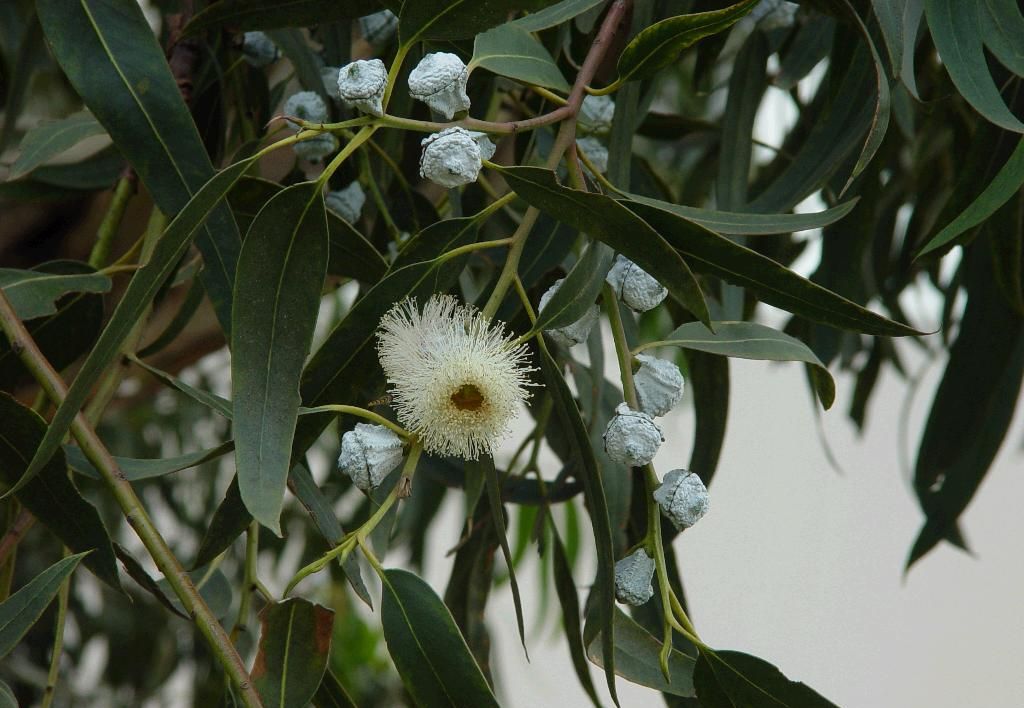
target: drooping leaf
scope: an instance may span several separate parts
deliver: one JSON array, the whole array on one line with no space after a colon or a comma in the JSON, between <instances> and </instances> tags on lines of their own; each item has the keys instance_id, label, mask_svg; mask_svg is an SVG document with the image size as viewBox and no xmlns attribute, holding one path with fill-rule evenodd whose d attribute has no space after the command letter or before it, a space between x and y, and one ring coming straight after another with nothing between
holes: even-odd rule
<instances>
[{"instance_id":1,"label":"drooping leaf","mask_svg":"<svg viewBox=\"0 0 1024 708\"><path fill-rule=\"evenodd\" d=\"M230 401L210 392L198 389L185 382L181 379L154 367L134 356L128 356L129 360L149 373L164 385L179 391L194 401L203 405L219 415L230 420L233 416L232 405Z\"/></svg>"},{"instance_id":2,"label":"drooping leaf","mask_svg":"<svg viewBox=\"0 0 1024 708\"><path fill-rule=\"evenodd\" d=\"M872 8L882 34L889 58L890 63L897 75L902 65L905 40L903 33L904 26L903 21L903 7L906 3L893 0L871 0Z\"/></svg>"},{"instance_id":3,"label":"drooping leaf","mask_svg":"<svg viewBox=\"0 0 1024 708\"><path fill-rule=\"evenodd\" d=\"M570 271L558 289L539 313L533 327L534 331L557 329L573 323L582 318L588 309L592 308L603 286L614 257L614 252L603 243L595 242L589 245L584 253Z\"/></svg>"},{"instance_id":4,"label":"drooping leaf","mask_svg":"<svg viewBox=\"0 0 1024 708\"><path fill-rule=\"evenodd\" d=\"M67 467L63 454L57 453L35 478L17 492L17 500L67 546L74 551L89 554L85 561L87 566L96 576L115 589L121 590L114 553L109 535L96 509L83 498L68 476ZM0 432L0 481L11 486L21 477L28 462L43 436L46 425L42 418L7 395L0 392L0 419L3 423Z\"/></svg>"},{"instance_id":5,"label":"drooping leaf","mask_svg":"<svg viewBox=\"0 0 1024 708\"><path fill-rule=\"evenodd\" d=\"M670 680L666 679L661 669L659 655L663 644L620 609L615 608L615 625L616 633L615 644L616 674L633 683L649 687L668 694L685 697L693 697L695 693L693 682L695 658L676 649L672 650L668 659ZM597 637L587 647L589 659L598 666L604 666Z\"/></svg>"},{"instance_id":6,"label":"drooping leaf","mask_svg":"<svg viewBox=\"0 0 1024 708\"><path fill-rule=\"evenodd\" d=\"M835 398L835 383L829 371L809 347L796 338L767 326L751 322L716 322L712 333L700 323L688 323L682 325L659 341L645 344L644 348L656 346L676 346L724 356L756 360L787 361L803 362L813 367L815 388L824 409L830 408Z\"/></svg>"},{"instance_id":7,"label":"drooping leaf","mask_svg":"<svg viewBox=\"0 0 1024 708\"><path fill-rule=\"evenodd\" d=\"M757 5L759 0L744 0L723 9L668 18L647 27L639 32L624 49L618 61L618 76L620 81L637 80L650 78L663 68L675 63L680 53L700 40L728 29Z\"/></svg>"},{"instance_id":8,"label":"drooping leaf","mask_svg":"<svg viewBox=\"0 0 1024 708\"><path fill-rule=\"evenodd\" d=\"M82 553L66 557L52 565L0 604L0 659L9 653L38 619L57 593L61 584L74 570L86 554Z\"/></svg>"},{"instance_id":9,"label":"drooping leaf","mask_svg":"<svg viewBox=\"0 0 1024 708\"><path fill-rule=\"evenodd\" d=\"M312 342L327 263L328 237L324 206L319 185L311 182L290 186L271 199L255 219L244 242L235 283L232 336L232 398L237 471L242 500L255 519L280 535L279 517L291 459L291 450L300 401L299 379Z\"/></svg>"},{"instance_id":10,"label":"drooping leaf","mask_svg":"<svg viewBox=\"0 0 1024 708\"><path fill-rule=\"evenodd\" d=\"M494 28L478 35L475 40L473 56L468 65L470 71L477 67L482 67L496 74L518 80L525 83L568 92L570 87L549 53L540 42L527 31L509 23Z\"/></svg>"},{"instance_id":11,"label":"drooping leaf","mask_svg":"<svg viewBox=\"0 0 1024 708\"><path fill-rule=\"evenodd\" d=\"M326 671L329 658L334 620L334 611L301 598L290 598L283 601L270 604L260 613L261 629L259 648L251 675L264 706L280 708L306 708L318 689Z\"/></svg>"},{"instance_id":12,"label":"drooping leaf","mask_svg":"<svg viewBox=\"0 0 1024 708\"><path fill-rule=\"evenodd\" d=\"M517 624L523 649L528 659L528 653L526 647L522 602L513 561L506 534L505 513L503 505L501 484L492 458L488 456L480 460L475 471L483 473L490 507L490 515L501 550L506 563L516 614ZM467 465L467 471L471 468Z\"/></svg>"},{"instance_id":13,"label":"drooping leaf","mask_svg":"<svg viewBox=\"0 0 1024 708\"><path fill-rule=\"evenodd\" d=\"M112 285L110 278L99 273L63 274L46 272L41 270L23 270L7 268L0 268L0 287L11 302L20 319L27 320L57 314L57 301L69 293L79 292L94 293L107 293Z\"/></svg>"},{"instance_id":14,"label":"drooping leaf","mask_svg":"<svg viewBox=\"0 0 1024 708\"><path fill-rule=\"evenodd\" d=\"M1024 76L1024 48L1022 48L1020 39L1024 34L1024 17L1018 4L1013 0L983 0L978 5L979 16L985 45L992 51L1003 65L1018 76Z\"/></svg>"},{"instance_id":15,"label":"drooping leaf","mask_svg":"<svg viewBox=\"0 0 1024 708\"><path fill-rule=\"evenodd\" d=\"M14 187L23 182L39 183L69 190L81 190L90 191L107 189L114 185L125 164L125 160L113 145L75 163L46 165L35 168L27 178L17 182L0 185L0 188Z\"/></svg>"},{"instance_id":16,"label":"drooping leaf","mask_svg":"<svg viewBox=\"0 0 1024 708\"><path fill-rule=\"evenodd\" d=\"M90 111L111 136L121 153L128 159L164 214L177 214L214 174L213 167L166 59L138 4L132 0L82 0L70 4L60 0L41 0L35 5L51 51ZM240 239L228 208L213 208L207 227L196 238L205 263L201 276L221 325L227 330L230 324L231 292Z\"/></svg>"},{"instance_id":17,"label":"drooping leaf","mask_svg":"<svg viewBox=\"0 0 1024 708\"><path fill-rule=\"evenodd\" d=\"M18 703L12 689L4 682L0 680L0 708L18 708Z\"/></svg>"},{"instance_id":18,"label":"drooping leaf","mask_svg":"<svg viewBox=\"0 0 1024 708\"><path fill-rule=\"evenodd\" d=\"M727 424L730 392L729 358L711 355L695 350L685 350L687 368L690 375L688 385L693 397L696 422L693 435L693 447L688 468L700 476L705 485L710 485L718 464L724 442Z\"/></svg>"},{"instance_id":19,"label":"drooping leaf","mask_svg":"<svg viewBox=\"0 0 1024 708\"><path fill-rule=\"evenodd\" d=\"M17 179L25 175L76 145L84 139L104 133L104 129L90 114L82 112L74 114L62 120L44 123L28 132L23 139L20 148L21 152L12 167L8 179Z\"/></svg>"},{"instance_id":20,"label":"drooping leaf","mask_svg":"<svg viewBox=\"0 0 1024 708\"><path fill-rule=\"evenodd\" d=\"M656 230L617 201L605 195L572 189L558 184L553 171L535 167L506 167L499 170L518 195L535 207L587 234L602 241L634 262L658 280L686 307L700 320L706 323L711 320L700 287L686 263Z\"/></svg>"},{"instance_id":21,"label":"drooping leaf","mask_svg":"<svg viewBox=\"0 0 1024 708\"><path fill-rule=\"evenodd\" d=\"M346 0L342 2L334 0L251 0L222 0L208 6L194 16L184 29L184 36L195 35L203 30L215 27L228 26L242 30L261 30L315 25L363 16L381 9L377 0Z\"/></svg>"},{"instance_id":22,"label":"drooping leaf","mask_svg":"<svg viewBox=\"0 0 1024 708\"><path fill-rule=\"evenodd\" d=\"M485 30L503 23L513 10L536 11L555 4L557 0L416 0L416 2L405 2L400 13L399 32L402 45L407 46L418 40L453 40L470 38Z\"/></svg>"},{"instance_id":23,"label":"drooping leaf","mask_svg":"<svg viewBox=\"0 0 1024 708\"><path fill-rule=\"evenodd\" d=\"M741 652L701 649L693 676L696 692L702 708L836 708L833 704L805 684L788 679L776 667L761 659Z\"/></svg>"},{"instance_id":24,"label":"drooping leaf","mask_svg":"<svg viewBox=\"0 0 1024 708\"><path fill-rule=\"evenodd\" d=\"M563 0L541 10L529 14L510 23L523 30L530 32L535 32L559 25L601 4L605 0Z\"/></svg>"},{"instance_id":25,"label":"drooping leaf","mask_svg":"<svg viewBox=\"0 0 1024 708\"><path fill-rule=\"evenodd\" d=\"M234 449L234 441L227 441L217 446L174 457L161 459L143 459L120 457L113 457L119 469L127 480L132 482L171 474L194 467L227 454ZM69 466L75 471L91 478L100 479L99 473L77 446L65 445L63 449Z\"/></svg>"},{"instance_id":26,"label":"drooping leaf","mask_svg":"<svg viewBox=\"0 0 1024 708\"><path fill-rule=\"evenodd\" d=\"M297 78L301 87L305 90L317 93L329 106L330 100L320 72L321 62L306 40L302 32L298 28L290 27L268 31L267 35L279 48L292 64Z\"/></svg>"},{"instance_id":27,"label":"drooping leaf","mask_svg":"<svg viewBox=\"0 0 1024 708\"><path fill-rule=\"evenodd\" d=\"M313 700L313 704L318 708L357 708L356 703L349 695L345 688L329 669L325 673L322 681Z\"/></svg>"},{"instance_id":28,"label":"drooping leaf","mask_svg":"<svg viewBox=\"0 0 1024 708\"><path fill-rule=\"evenodd\" d=\"M753 130L755 117L767 86L766 68L769 51L767 39L763 32L755 30L747 39L737 55L730 78L726 109L723 115L721 131L721 145L715 195L717 207L723 210L737 211L747 202L747 193L753 146Z\"/></svg>"},{"instance_id":29,"label":"drooping leaf","mask_svg":"<svg viewBox=\"0 0 1024 708\"><path fill-rule=\"evenodd\" d=\"M482 708L499 705L470 652L449 611L426 582L408 571L390 569L384 571L381 617L385 639L391 656L406 688L418 706L432 708L436 706L470 706Z\"/></svg>"},{"instance_id":30,"label":"drooping leaf","mask_svg":"<svg viewBox=\"0 0 1024 708\"><path fill-rule=\"evenodd\" d=\"M970 7L966 11L963 5L955 0L924 0L925 14L934 44L951 79L962 97L987 120L1009 131L1024 133L1024 125L1008 108L990 71L985 58L982 28L977 7Z\"/></svg>"}]
</instances>

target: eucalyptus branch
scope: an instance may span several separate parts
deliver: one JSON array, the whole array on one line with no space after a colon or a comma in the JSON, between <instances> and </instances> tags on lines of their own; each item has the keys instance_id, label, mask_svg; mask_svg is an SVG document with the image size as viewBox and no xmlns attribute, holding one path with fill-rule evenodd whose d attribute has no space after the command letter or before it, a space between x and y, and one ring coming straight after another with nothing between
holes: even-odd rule
<instances>
[{"instance_id":1,"label":"eucalyptus branch","mask_svg":"<svg viewBox=\"0 0 1024 708\"><path fill-rule=\"evenodd\" d=\"M112 245L124 216L130 198L135 193L137 178L133 169L127 166L117 182L115 189L106 213L97 232L97 238L89 256L88 262L90 266L98 269L107 263Z\"/></svg>"}]
</instances>

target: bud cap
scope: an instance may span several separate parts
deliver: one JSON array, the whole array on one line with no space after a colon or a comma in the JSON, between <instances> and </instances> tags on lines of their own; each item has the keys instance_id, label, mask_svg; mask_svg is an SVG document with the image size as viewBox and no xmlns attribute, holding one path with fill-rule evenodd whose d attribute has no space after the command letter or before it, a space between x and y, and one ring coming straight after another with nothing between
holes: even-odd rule
<instances>
[{"instance_id":1,"label":"bud cap","mask_svg":"<svg viewBox=\"0 0 1024 708\"><path fill-rule=\"evenodd\" d=\"M354 429L345 433L342 438L341 452L338 461L339 470L351 478L354 485L361 490L368 492L378 487L388 474L402 462L402 441L397 434L385 426L365 423L357 423Z\"/></svg>"},{"instance_id":2,"label":"bud cap","mask_svg":"<svg viewBox=\"0 0 1024 708\"><path fill-rule=\"evenodd\" d=\"M703 482L698 475L687 470L678 469L668 473L659 487L653 492L653 497L660 507L664 515L681 531L694 525L707 513L709 506L709 494Z\"/></svg>"},{"instance_id":3,"label":"bud cap","mask_svg":"<svg viewBox=\"0 0 1024 708\"><path fill-rule=\"evenodd\" d=\"M391 10L383 10L359 18L360 31L365 40L372 44L383 43L393 36L398 26L398 18Z\"/></svg>"},{"instance_id":4,"label":"bud cap","mask_svg":"<svg viewBox=\"0 0 1024 708\"><path fill-rule=\"evenodd\" d=\"M428 53L411 72L408 79L410 93L413 98L424 102L433 110L450 120L456 113L468 110L470 106L470 100L466 92L469 71L467 67L457 55L445 52Z\"/></svg>"},{"instance_id":5,"label":"bud cap","mask_svg":"<svg viewBox=\"0 0 1024 708\"><path fill-rule=\"evenodd\" d=\"M243 38L242 51L245 61L252 66L258 68L265 66L277 60L280 55L279 49L265 33L258 31L244 32Z\"/></svg>"},{"instance_id":6,"label":"bud cap","mask_svg":"<svg viewBox=\"0 0 1024 708\"><path fill-rule=\"evenodd\" d=\"M347 104L362 112L379 117L383 115L383 99L387 86L387 71L383 62L379 58L369 60L357 60L340 68L337 79L338 96Z\"/></svg>"},{"instance_id":7,"label":"bud cap","mask_svg":"<svg viewBox=\"0 0 1024 708\"><path fill-rule=\"evenodd\" d=\"M664 416L682 400L685 384L684 379L677 365L671 361L639 353L635 358L640 361L640 368L634 375L634 382L641 411L653 417Z\"/></svg>"},{"instance_id":8,"label":"bud cap","mask_svg":"<svg viewBox=\"0 0 1024 708\"><path fill-rule=\"evenodd\" d=\"M452 127L431 135L421 141L423 148L420 160L420 175L444 187L453 188L476 181L482 165L482 157L479 145L470 132L460 127Z\"/></svg>"},{"instance_id":9,"label":"bud cap","mask_svg":"<svg viewBox=\"0 0 1024 708\"><path fill-rule=\"evenodd\" d=\"M283 108L284 113L312 123L321 123L327 120L328 116L327 106L321 97L315 91L301 91L290 96L286 101ZM298 126L293 126L296 132L302 129Z\"/></svg>"},{"instance_id":10,"label":"bud cap","mask_svg":"<svg viewBox=\"0 0 1024 708\"><path fill-rule=\"evenodd\" d=\"M654 308L666 298L668 291L658 281L637 265L623 256L619 254L605 279L623 303L636 312L644 312Z\"/></svg>"},{"instance_id":11,"label":"bud cap","mask_svg":"<svg viewBox=\"0 0 1024 708\"><path fill-rule=\"evenodd\" d=\"M654 593L652 581L655 570L655 562L643 548L639 548L630 555L616 562L615 567L615 593L616 599L623 603L633 606L640 606L650 600Z\"/></svg>"},{"instance_id":12,"label":"bud cap","mask_svg":"<svg viewBox=\"0 0 1024 708\"><path fill-rule=\"evenodd\" d=\"M633 410L624 402L616 407L615 414L609 422L604 433L604 442L605 450L611 460L632 467L644 466L652 461L664 439L660 429L648 414Z\"/></svg>"},{"instance_id":13,"label":"bud cap","mask_svg":"<svg viewBox=\"0 0 1024 708\"><path fill-rule=\"evenodd\" d=\"M355 223L359 218L367 197L358 181L354 181L343 189L329 192L325 196L325 203L328 209L332 210L348 223Z\"/></svg>"}]
</instances>

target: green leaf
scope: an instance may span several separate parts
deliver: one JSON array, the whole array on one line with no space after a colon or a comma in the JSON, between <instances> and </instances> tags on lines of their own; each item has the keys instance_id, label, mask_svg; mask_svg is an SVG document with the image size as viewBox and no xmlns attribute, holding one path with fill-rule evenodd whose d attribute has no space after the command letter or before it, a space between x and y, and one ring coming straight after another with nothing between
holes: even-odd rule
<instances>
[{"instance_id":1,"label":"green leaf","mask_svg":"<svg viewBox=\"0 0 1024 708\"><path fill-rule=\"evenodd\" d=\"M205 566L189 571L189 575L195 587L214 615L220 620L226 618L231 610L232 600L232 587L225 574L218 568L211 566ZM187 613L169 582L165 577L156 582L160 592L165 596L172 607L181 615L188 617Z\"/></svg>"},{"instance_id":2,"label":"green leaf","mask_svg":"<svg viewBox=\"0 0 1024 708\"><path fill-rule=\"evenodd\" d=\"M710 355L694 350L686 350L685 355L689 376L688 387L693 396L696 421L693 436L693 446L688 468L697 472L705 485L709 485L715 473L724 442L728 418L730 383L728 358Z\"/></svg>"},{"instance_id":3,"label":"green leaf","mask_svg":"<svg viewBox=\"0 0 1024 708\"><path fill-rule=\"evenodd\" d=\"M493 458L487 456L478 461L475 465L467 465L467 475L476 472L482 472L484 477L490 509L490 514L494 527L496 536L506 563L515 608L518 629L522 645L528 661L528 652L526 647L522 603L518 584L515 574L514 565L506 534L505 513L502 501L502 489L494 463Z\"/></svg>"},{"instance_id":4,"label":"green leaf","mask_svg":"<svg viewBox=\"0 0 1024 708\"><path fill-rule=\"evenodd\" d=\"M903 12L906 0L899 2L895 0L871 0L871 4L885 43L891 65L898 76L903 60L903 52L905 42L903 32Z\"/></svg>"},{"instance_id":5,"label":"green leaf","mask_svg":"<svg viewBox=\"0 0 1024 708\"><path fill-rule=\"evenodd\" d=\"M1003 65L1018 76L1024 76L1024 48L1021 43L1021 37L1024 37L1024 17L1018 4L1013 0L983 0L978 5L979 18L981 23L984 42Z\"/></svg>"},{"instance_id":6,"label":"green leaf","mask_svg":"<svg viewBox=\"0 0 1024 708\"><path fill-rule=\"evenodd\" d=\"M685 697L695 696L693 681L695 658L674 648L668 657L670 680L666 680L661 670L659 655L663 645L645 629L619 609L615 607L615 648L616 674L633 683L649 687L668 694ZM599 637L595 637L588 646L588 655L591 661L599 666L604 666L599 647Z\"/></svg>"},{"instance_id":7,"label":"green leaf","mask_svg":"<svg viewBox=\"0 0 1024 708\"><path fill-rule=\"evenodd\" d=\"M614 558L611 526L601 470L597 463L589 435L576 403L559 368L543 346L540 351L541 367L548 391L552 397L557 417L568 438L572 459L576 461L575 476L583 481L587 509L591 519L598 565L593 592L592 604L602 636L601 644L607 685L613 700L618 703L615 685L614 628Z\"/></svg>"},{"instance_id":8,"label":"green leaf","mask_svg":"<svg viewBox=\"0 0 1024 708\"><path fill-rule=\"evenodd\" d=\"M282 708L306 708L316 693L324 676L329 658L334 620L334 611L300 598L290 598L281 602L269 604L260 614L261 630L259 648L251 675L264 706Z\"/></svg>"},{"instance_id":9,"label":"green leaf","mask_svg":"<svg viewBox=\"0 0 1024 708\"><path fill-rule=\"evenodd\" d=\"M332 102L326 91L320 71L321 62L308 43L301 30L294 28L288 28L268 31L267 35L279 48L292 64L301 89L317 92L329 106Z\"/></svg>"},{"instance_id":10,"label":"green leaf","mask_svg":"<svg viewBox=\"0 0 1024 708\"><path fill-rule=\"evenodd\" d=\"M153 197L160 210L169 215L177 214L214 174L214 169L168 64L163 48L158 44L138 4L132 0L81 0L71 3L61 0L38 0L36 8L51 51L79 95L128 160ZM240 238L228 208L214 209L208 226L196 241L205 263L201 276L222 327L227 330L230 323L230 300Z\"/></svg>"},{"instance_id":11,"label":"green leaf","mask_svg":"<svg viewBox=\"0 0 1024 708\"><path fill-rule=\"evenodd\" d=\"M549 53L542 44L528 32L510 23L499 26L478 35L475 40L473 56L468 65L470 71L477 67L482 67L496 74L518 80L528 84L546 87L567 92L570 87Z\"/></svg>"},{"instance_id":12,"label":"green leaf","mask_svg":"<svg viewBox=\"0 0 1024 708\"><path fill-rule=\"evenodd\" d=\"M288 187L268 202L250 227L241 252L235 286L231 350L232 394L236 463L242 500L255 519L280 535L279 517L291 459L291 451L300 402L299 379L311 346L327 264L328 238L325 211L319 184L309 182Z\"/></svg>"},{"instance_id":13,"label":"green leaf","mask_svg":"<svg viewBox=\"0 0 1024 708\"><path fill-rule=\"evenodd\" d=\"M592 242L567 275L564 281L539 313L533 327L534 332L560 328L578 321L592 307L603 286L614 257L614 252L607 246L598 242Z\"/></svg>"},{"instance_id":14,"label":"green leaf","mask_svg":"<svg viewBox=\"0 0 1024 708\"><path fill-rule=\"evenodd\" d=\"M705 708L836 708L833 704L805 684L789 680L774 666L763 660L741 652L703 649L697 661L693 679L700 705Z\"/></svg>"},{"instance_id":15,"label":"green leaf","mask_svg":"<svg viewBox=\"0 0 1024 708\"><path fill-rule=\"evenodd\" d=\"M99 273L65 274L58 274L37 270L22 270L6 268L0 268L0 285L20 318L26 320L57 314L57 300L72 292L105 293L113 287L110 278Z\"/></svg>"},{"instance_id":16,"label":"green leaf","mask_svg":"<svg viewBox=\"0 0 1024 708\"><path fill-rule=\"evenodd\" d=\"M630 203L629 207L660 233L692 263L700 270L710 273L730 282L751 289L762 301L806 318L836 327L885 336L906 336L920 333L908 326L889 320L805 279L774 261L693 223L671 212L644 204Z\"/></svg>"},{"instance_id":17,"label":"green leaf","mask_svg":"<svg viewBox=\"0 0 1024 708\"><path fill-rule=\"evenodd\" d=\"M113 145L77 163L48 165L35 168L31 174L31 181L73 190L86 190L91 191L107 189L116 182L125 165L125 160Z\"/></svg>"},{"instance_id":18,"label":"green leaf","mask_svg":"<svg viewBox=\"0 0 1024 708\"><path fill-rule=\"evenodd\" d=\"M468 706L484 708L498 704L449 611L426 582L408 571L389 569L382 573L383 589L381 617L385 639L392 658L406 688L417 706L432 708L436 706Z\"/></svg>"},{"instance_id":19,"label":"green leaf","mask_svg":"<svg viewBox=\"0 0 1024 708\"><path fill-rule=\"evenodd\" d=\"M18 703L12 689L4 682L0 680L0 708L18 708Z\"/></svg>"},{"instance_id":20,"label":"green leaf","mask_svg":"<svg viewBox=\"0 0 1024 708\"><path fill-rule=\"evenodd\" d=\"M543 9L529 14L508 24L529 32L535 32L559 25L603 3L606 0L563 0Z\"/></svg>"},{"instance_id":21,"label":"green leaf","mask_svg":"<svg viewBox=\"0 0 1024 708\"><path fill-rule=\"evenodd\" d=\"M987 66L983 44L982 28L977 7L964 8L963 4L955 0L925 0L925 13L934 44L951 79L963 98L987 120L1007 130L1020 133L1024 132L1024 125L1008 108Z\"/></svg>"},{"instance_id":22,"label":"green leaf","mask_svg":"<svg viewBox=\"0 0 1024 708\"><path fill-rule=\"evenodd\" d=\"M184 36L191 36L209 28L227 26L241 30L260 30L317 25L358 17L372 13L380 9L379 3L374 0L299 0L222 0L208 6L194 16L184 29Z\"/></svg>"},{"instance_id":23,"label":"green leaf","mask_svg":"<svg viewBox=\"0 0 1024 708\"><path fill-rule=\"evenodd\" d=\"M553 171L535 167L504 167L499 170L518 195L526 201L556 219L600 240L637 264L660 282L689 310L702 322L710 323L710 317L700 287L686 263L661 235L646 222L614 199L605 195L572 189L558 184Z\"/></svg>"},{"instance_id":24,"label":"green leaf","mask_svg":"<svg viewBox=\"0 0 1024 708\"><path fill-rule=\"evenodd\" d=\"M227 454L234 449L234 441L227 441L217 446L174 457L161 459L142 459L123 457L113 457L126 480L133 482L171 474L194 467ZM75 471L93 479L100 479L100 474L77 446L65 445L63 449L69 466Z\"/></svg>"},{"instance_id":25,"label":"green leaf","mask_svg":"<svg viewBox=\"0 0 1024 708\"><path fill-rule=\"evenodd\" d=\"M313 702L317 708L358 708L354 700L350 697L345 688L329 669L325 673L322 681L315 695Z\"/></svg>"},{"instance_id":26,"label":"green leaf","mask_svg":"<svg viewBox=\"0 0 1024 708\"><path fill-rule=\"evenodd\" d=\"M632 39L623 51L618 60L618 82L651 78L660 70L676 62L680 53L700 40L728 29L757 5L759 0L744 0L724 9L707 12L671 17L643 29Z\"/></svg>"},{"instance_id":27,"label":"green leaf","mask_svg":"<svg viewBox=\"0 0 1024 708\"><path fill-rule=\"evenodd\" d=\"M682 325L659 341L643 344L643 349L659 346L675 346L723 356L759 360L803 362L813 367L815 388L824 409L830 408L835 398L835 383L829 371L808 346L796 338L767 326L751 322L716 322L712 333L700 323L688 323Z\"/></svg>"},{"instance_id":28,"label":"green leaf","mask_svg":"<svg viewBox=\"0 0 1024 708\"><path fill-rule=\"evenodd\" d=\"M145 370L166 386L178 390L193 400L209 408L218 414L230 420L233 416L232 406L230 401L214 394L194 388L180 379L150 365L137 357L129 356L128 359Z\"/></svg>"},{"instance_id":29,"label":"green leaf","mask_svg":"<svg viewBox=\"0 0 1024 708\"><path fill-rule=\"evenodd\" d=\"M555 4L556 0L417 0L403 4L399 19L399 32L402 46L407 47L418 40L454 40L470 38L485 30L503 23L513 10L536 11Z\"/></svg>"},{"instance_id":30,"label":"green leaf","mask_svg":"<svg viewBox=\"0 0 1024 708\"><path fill-rule=\"evenodd\" d=\"M202 540L193 563L193 568L200 567L210 563L225 550L244 532L251 522L252 518L241 499L237 476L232 479L223 499L216 509Z\"/></svg>"},{"instance_id":31,"label":"green leaf","mask_svg":"<svg viewBox=\"0 0 1024 708\"><path fill-rule=\"evenodd\" d=\"M22 487L17 494L18 501L67 546L77 552L90 553L85 564L96 576L115 589L121 590L115 556L109 535L96 509L83 498L68 476L67 465L62 454L57 453L32 481ZM43 436L46 426L42 418L7 395L0 393L0 420L4 421L0 435L0 481L12 486L23 473L28 462Z\"/></svg>"},{"instance_id":32,"label":"green leaf","mask_svg":"<svg viewBox=\"0 0 1024 708\"><path fill-rule=\"evenodd\" d=\"M756 114L767 86L767 60L770 52L767 39L762 31L755 30L746 40L736 57L730 79L726 106L722 120L719 163L716 185L716 205L723 210L738 210L746 203L753 145L753 128Z\"/></svg>"},{"instance_id":33,"label":"green leaf","mask_svg":"<svg viewBox=\"0 0 1024 708\"><path fill-rule=\"evenodd\" d=\"M48 568L0 604L0 659L8 654L37 620L56 595L62 582L72 573L86 554L82 553L66 557Z\"/></svg>"},{"instance_id":34,"label":"green leaf","mask_svg":"<svg viewBox=\"0 0 1024 708\"><path fill-rule=\"evenodd\" d=\"M21 142L19 156L11 168L8 180L18 179L76 145L84 139L105 133L104 129L90 114L82 112L74 114L62 120L44 123L28 132Z\"/></svg>"},{"instance_id":35,"label":"green leaf","mask_svg":"<svg viewBox=\"0 0 1024 708\"><path fill-rule=\"evenodd\" d=\"M731 235L763 235L791 233L818 228L837 222L849 214L859 201L858 196L821 212L790 214L766 214L712 210L679 205L635 194L628 194L629 201L638 202L670 211L717 233ZM627 205L626 200L619 200Z\"/></svg>"},{"instance_id":36,"label":"green leaf","mask_svg":"<svg viewBox=\"0 0 1024 708\"><path fill-rule=\"evenodd\" d=\"M1019 191L1024 183L1024 138L1022 138L1007 161L988 185L952 222L948 224L937 234L918 252L917 258L936 250L955 240L962 234L986 220Z\"/></svg>"}]
</instances>

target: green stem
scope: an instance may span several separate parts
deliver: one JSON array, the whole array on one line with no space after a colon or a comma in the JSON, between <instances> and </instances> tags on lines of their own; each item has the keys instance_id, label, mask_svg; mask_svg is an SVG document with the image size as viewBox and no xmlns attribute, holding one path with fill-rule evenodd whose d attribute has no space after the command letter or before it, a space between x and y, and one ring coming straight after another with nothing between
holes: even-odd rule
<instances>
[{"instance_id":1,"label":"green stem","mask_svg":"<svg viewBox=\"0 0 1024 708\"><path fill-rule=\"evenodd\" d=\"M123 175L118 179L110 204L97 232L97 238L89 257L88 262L91 267L99 269L107 263L112 245L124 216L128 202L135 191L136 176L129 167Z\"/></svg>"},{"instance_id":2,"label":"green stem","mask_svg":"<svg viewBox=\"0 0 1024 708\"><path fill-rule=\"evenodd\" d=\"M369 125L364 127L357 133L351 139L330 162L318 178L316 182L318 189L322 189L327 183L329 179L341 164L350 156L366 141L371 137L376 129L376 126Z\"/></svg>"},{"instance_id":3,"label":"green stem","mask_svg":"<svg viewBox=\"0 0 1024 708\"><path fill-rule=\"evenodd\" d=\"M521 222L512 236L510 249L504 265L489 299L483 309L483 313L486 318L492 319L517 274L518 265L525 247L526 241L540 214L538 209L532 206L526 211Z\"/></svg>"},{"instance_id":4,"label":"green stem","mask_svg":"<svg viewBox=\"0 0 1024 708\"><path fill-rule=\"evenodd\" d=\"M506 246L513 243L513 237L479 242L465 245L451 250L444 253L435 260L439 263L443 263L453 258L477 251Z\"/></svg>"},{"instance_id":5,"label":"green stem","mask_svg":"<svg viewBox=\"0 0 1024 708\"><path fill-rule=\"evenodd\" d=\"M632 358L626 338L617 298L611 286L606 283L603 287L602 298L608 317L619 365L621 382L623 389L624 400L633 410L639 410L639 406L632 374Z\"/></svg>"},{"instance_id":6,"label":"green stem","mask_svg":"<svg viewBox=\"0 0 1024 708\"><path fill-rule=\"evenodd\" d=\"M361 417L377 424L387 427L404 439L409 439L411 435L407 430L393 422L376 413L360 407L336 404L332 404L302 409L303 414L326 412L345 414Z\"/></svg>"},{"instance_id":7,"label":"green stem","mask_svg":"<svg viewBox=\"0 0 1024 708\"><path fill-rule=\"evenodd\" d=\"M259 522L253 521L246 530L246 547L242 595L240 599L238 614L234 626L231 631L230 636L232 643L236 642L240 632L244 630L251 604L252 594L257 591L258 575L258 554Z\"/></svg>"},{"instance_id":8,"label":"green stem","mask_svg":"<svg viewBox=\"0 0 1024 708\"><path fill-rule=\"evenodd\" d=\"M50 664L47 676L47 680L40 708L50 708L54 699L59 677L60 662L63 651L64 636L70 593L70 586L73 576L68 576L61 584L58 595L58 607L55 621L54 640ZM69 550L64 548L63 557L69 556Z\"/></svg>"},{"instance_id":9,"label":"green stem","mask_svg":"<svg viewBox=\"0 0 1024 708\"><path fill-rule=\"evenodd\" d=\"M118 465L83 414L79 413L72 423L71 431L86 457L98 471L133 529L166 579L188 615L194 622L220 664L233 683L243 704L250 708L262 708L262 703L242 662L227 634L194 586L190 578L154 524ZM6 295L0 290L0 325L10 340L12 349L20 354L20 359L56 405L63 402L67 394L66 384L48 362L18 317Z\"/></svg>"}]
</instances>

